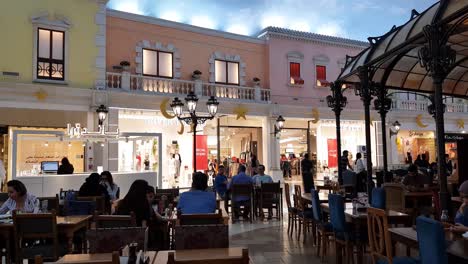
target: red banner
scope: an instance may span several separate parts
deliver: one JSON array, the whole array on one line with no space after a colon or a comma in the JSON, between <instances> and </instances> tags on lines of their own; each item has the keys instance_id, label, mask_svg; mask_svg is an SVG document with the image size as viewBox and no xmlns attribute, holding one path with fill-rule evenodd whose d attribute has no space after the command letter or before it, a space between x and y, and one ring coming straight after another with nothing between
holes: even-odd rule
<instances>
[{"instance_id":1,"label":"red banner","mask_svg":"<svg viewBox=\"0 0 468 264\"><path fill-rule=\"evenodd\" d=\"M196 138L196 170L207 170L208 168L208 154L207 139L207 135L197 135Z\"/></svg>"},{"instance_id":2,"label":"red banner","mask_svg":"<svg viewBox=\"0 0 468 264\"><path fill-rule=\"evenodd\" d=\"M328 167L330 168L337 167L337 157L338 159L337 152L337 143L336 139L327 139L328 155Z\"/></svg>"}]
</instances>

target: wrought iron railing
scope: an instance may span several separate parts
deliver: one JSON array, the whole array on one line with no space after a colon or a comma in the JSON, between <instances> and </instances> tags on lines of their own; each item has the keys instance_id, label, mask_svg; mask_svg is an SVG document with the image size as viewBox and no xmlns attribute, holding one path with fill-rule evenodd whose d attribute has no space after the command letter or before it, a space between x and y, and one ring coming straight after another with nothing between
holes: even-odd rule
<instances>
[{"instance_id":1,"label":"wrought iron railing","mask_svg":"<svg viewBox=\"0 0 468 264\"><path fill-rule=\"evenodd\" d=\"M128 74L129 73L121 73L107 72L106 77L106 89L119 89L131 92L140 92L160 94L186 94L190 92L194 92L202 96L214 96L218 98L252 101L264 103L270 102L271 97L269 89L264 89L256 87L247 87L239 86L208 83L200 81L191 81L174 79L170 79Z\"/></svg>"}]
</instances>

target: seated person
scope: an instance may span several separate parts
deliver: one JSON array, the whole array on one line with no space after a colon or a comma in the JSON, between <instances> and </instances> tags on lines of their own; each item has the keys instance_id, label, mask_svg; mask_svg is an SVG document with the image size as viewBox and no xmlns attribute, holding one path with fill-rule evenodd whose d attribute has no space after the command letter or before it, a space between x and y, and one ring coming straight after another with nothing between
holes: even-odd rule
<instances>
[{"instance_id":1,"label":"seated person","mask_svg":"<svg viewBox=\"0 0 468 264\"><path fill-rule=\"evenodd\" d=\"M459 209L456 214L455 219L454 218L455 225L453 228L454 231L461 232L468 232L468 180L464 182L461 185L459 189L460 197L462 197L462 203Z\"/></svg>"},{"instance_id":2,"label":"seated person","mask_svg":"<svg viewBox=\"0 0 468 264\"><path fill-rule=\"evenodd\" d=\"M104 196L105 202L105 208L109 209L111 207L109 194L106 188L102 185L101 184L101 175L97 173L91 173L86 179L85 181L80 188L79 191L78 195L82 197L99 196Z\"/></svg>"},{"instance_id":3,"label":"seated person","mask_svg":"<svg viewBox=\"0 0 468 264\"><path fill-rule=\"evenodd\" d=\"M27 193L27 190L25 186L21 181L16 180L12 180L7 182L8 194L9 198L4 202L0 208L0 214L5 214L10 211L17 210L24 213L38 213L39 211L40 202L34 195Z\"/></svg>"},{"instance_id":4,"label":"seated person","mask_svg":"<svg viewBox=\"0 0 468 264\"><path fill-rule=\"evenodd\" d=\"M180 196L177 208L183 214L197 214L214 213L217 208L216 201L215 192L207 191L208 183L208 177L206 174L199 172L194 172L192 180L192 188L187 192L182 193Z\"/></svg>"},{"instance_id":5,"label":"seated person","mask_svg":"<svg viewBox=\"0 0 468 264\"><path fill-rule=\"evenodd\" d=\"M169 235L167 227L167 220L163 218L160 214L153 209L153 205L155 202L155 190L153 186L148 186L146 191L146 195L148 202L150 206L150 220L148 225L149 229L149 239L148 244L149 248L159 250L164 250L168 249L169 241Z\"/></svg>"},{"instance_id":6,"label":"seated person","mask_svg":"<svg viewBox=\"0 0 468 264\"><path fill-rule=\"evenodd\" d=\"M226 175L225 174L225 167L222 165L220 165L218 169L218 173L215 178L214 183L214 188L216 192L220 197L224 199L227 189L228 179Z\"/></svg>"},{"instance_id":7,"label":"seated person","mask_svg":"<svg viewBox=\"0 0 468 264\"><path fill-rule=\"evenodd\" d=\"M402 183L410 190L415 190L422 189L428 185L427 182L427 176L423 175L418 172L418 167L413 164L408 167L408 172L406 176L403 179Z\"/></svg>"},{"instance_id":8,"label":"seated person","mask_svg":"<svg viewBox=\"0 0 468 264\"><path fill-rule=\"evenodd\" d=\"M121 199L118 203L115 214L118 215L130 215L132 211L135 214L137 226L141 226L146 227L151 217L151 207L148 201L146 193L149 186L147 181L143 180L135 180L130 187L128 192L123 199Z\"/></svg>"},{"instance_id":9,"label":"seated person","mask_svg":"<svg viewBox=\"0 0 468 264\"><path fill-rule=\"evenodd\" d=\"M233 206L234 220L237 220L239 217L240 206L244 206L245 208L243 213L243 217L244 219L248 219L250 210L250 197L244 196L236 196L233 200L235 206ZM244 165L240 165L238 171L239 171L238 175L234 176L229 186L229 189L231 189L232 185L237 184L252 184L253 182L252 178L250 176L246 175L246 168Z\"/></svg>"},{"instance_id":10,"label":"seated person","mask_svg":"<svg viewBox=\"0 0 468 264\"><path fill-rule=\"evenodd\" d=\"M273 183L273 180L271 176L265 174L265 166L263 165L259 165L257 169L257 173L258 172L255 176L252 177L252 181L258 186L260 186L262 182L263 183Z\"/></svg>"}]
</instances>

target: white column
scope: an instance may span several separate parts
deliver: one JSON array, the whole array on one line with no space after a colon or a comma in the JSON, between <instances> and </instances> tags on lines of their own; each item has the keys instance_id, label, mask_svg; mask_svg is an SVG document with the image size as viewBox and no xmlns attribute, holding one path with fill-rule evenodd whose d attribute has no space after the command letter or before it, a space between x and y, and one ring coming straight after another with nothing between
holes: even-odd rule
<instances>
[{"instance_id":1,"label":"white column","mask_svg":"<svg viewBox=\"0 0 468 264\"><path fill-rule=\"evenodd\" d=\"M264 142L264 153L266 153L268 162L267 167L268 172L275 182L278 181L283 181L282 173L280 169L280 148L279 141L276 137L274 133L274 127L276 122L276 118L270 117L266 117L264 121L267 123L263 126L266 128L265 131L264 139L266 139L266 142Z\"/></svg>"},{"instance_id":2,"label":"white column","mask_svg":"<svg viewBox=\"0 0 468 264\"><path fill-rule=\"evenodd\" d=\"M112 171L118 171L118 142L107 142L109 143L105 145L105 149L104 153L108 154L104 157L104 163L105 165L107 160L107 170ZM108 115L107 120L108 131L113 132L114 132L118 129L119 119L119 110L115 108L110 108L109 111Z\"/></svg>"}]
</instances>

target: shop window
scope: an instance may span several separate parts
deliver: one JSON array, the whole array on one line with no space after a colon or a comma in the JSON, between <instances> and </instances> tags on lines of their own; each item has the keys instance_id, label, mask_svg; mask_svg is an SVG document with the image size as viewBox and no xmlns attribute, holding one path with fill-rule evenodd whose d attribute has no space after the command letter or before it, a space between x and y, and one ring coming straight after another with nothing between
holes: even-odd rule
<instances>
[{"instance_id":1,"label":"shop window","mask_svg":"<svg viewBox=\"0 0 468 264\"><path fill-rule=\"evenodd\" d=\"M37 70L36 75L38 79L57 80L62 81L64 80L65 64L65 32L63 31L53 30L41 28L38 28L37 33Z\"/></svg>"},{"instance_id":2,"label":"shop window","mask_svg":"<svg viewBox=\"0 0 468 264\"><path fill-rule=\"evenodd\" d=\"M158 50L143 49L143 75L166 78L173 78L173 54L169 52L158 51Z\"/></svg>"},{"instance_id":3,"label":"shop window","mask_svg":"<svg viewBox=\"0 0 468 264\"><path fill-rule=\"evenodd\" d=\"M316 85L320 87L325 83L327 79L326 72L326 66L318 65L316 67Z\"/></svg>"},{"instance_id":4,"label":"shop window","mask_svg":"<svg viewBox=\"0 0 468 264\"><path fill-rule=\"evenodd\" d=\"M237 62L226 61L220 60L215 60L215 82L218 83L224 84L239 85L239 63Z\"/></svg>"},{"instance_id":5,"label":"shop window","mask_svg":"<svg viewBox=\"0 0 468 264\"><path fill-rule=\"evenodd\" d=\"M304 84L304 80L301 77L301 67L300 63L292 62L290 62L290 80L291 84Z\"/></svg>"}]
</instances>

